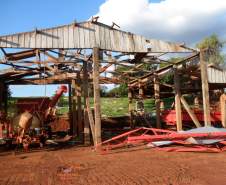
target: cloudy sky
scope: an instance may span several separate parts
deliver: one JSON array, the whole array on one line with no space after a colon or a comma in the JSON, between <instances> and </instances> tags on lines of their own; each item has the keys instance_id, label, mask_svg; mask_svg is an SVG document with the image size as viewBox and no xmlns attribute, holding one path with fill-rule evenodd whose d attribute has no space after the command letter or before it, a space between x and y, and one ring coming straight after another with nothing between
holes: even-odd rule
<instances>
[{"instance_id":1,"label":"cloudy sky","mask_svg":"<svg viewBox=\"0 0 226 185\"><path fill-rule=\"evenodd\" d=\"M74 20L83 21L90 19L91 16L96 15L100 16L100 21L110 25L114 22L121 26L121 29L146 36L146 37L178 42L179 43L185 42L187 45L192 46L203 38L214 33L218 34L220 38L226 40L226 0L139 0L40 0L36 1L28 0L1 0L0 3L1 7L0 16L0 35L9 34L19 32L34 30L34 28L46 28L64 24L72 23ZM39 96L43 94L45 88L42 86L33 86L29 88L24 88L24 86L11 86L14 96ZM48 86L47 95L50 96L56 90L57 86Z\"/></svg>"},{"instance_id":2,"label":"cloudy sky","mask_svg":"<svg viewBox=\"0 0 226 185\"><path fill-rule=\"evenodd\" d=\"M109 24L113 21L122 27L122 29L140 34L152 38L164 39L169 41L184 42L188 44L193 44L204 37L214 33L218 34L220 37L225 39L226 35L226 0L165 0L161 1L143 0L108 0L101 4L97 13L100 17L102 22Z\"/></svg>"}]
</instances>

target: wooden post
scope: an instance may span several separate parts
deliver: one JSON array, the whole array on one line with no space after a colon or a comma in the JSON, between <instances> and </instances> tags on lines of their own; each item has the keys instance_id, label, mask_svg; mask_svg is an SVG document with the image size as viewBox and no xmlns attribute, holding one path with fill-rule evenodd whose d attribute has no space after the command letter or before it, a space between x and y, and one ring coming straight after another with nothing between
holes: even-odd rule
<instances>
[{"instance_id":1,"label":"wooden post","mask_svg":"<svg viewBox=\"0 0 226 185\"><path fill-rule=\"evenodd\" d=\"M7 117L8 113L8 93L7 95L8 91L7 93L8 87L4 82L4 84L3 87L4 85L3 92L3 99L4 107L4 111Z\"/></svg>"},{"instance_id":2,"label":"wooden post","mask_svg":"<svg viewBox=\"0 0 226 185\"><path fill-rule=\"evenodd\" d=\"M142 85L140 82L139 87L139 98L137 108L138 112L139 110L142 115L144 111L144 100L143 102L144 94L144 90Z\"/></svg>"},{"instance_id":3,"label":"wooden post","mask_svg":"<svg viewBox=\"0 0 226 185\"><path fill-rule=\"evenodd\" d=\"M69 109L69 116L70 130L70 134L73 135L74 135L74 130L73 119L72 104L72 95L71 97L72 92L71 83L69 83L68 86L68 90L69 94L68 92L69 96L68 94Z\"/></svg>"},{"instance_id":4,"label":"wooden post","mask_svg":"<svg viewBox=\"0 0 226 185\"><path fill-rule=\"evenodd\" d=\"M93 81L94 99L94 103L95 121L95 146L97 146L97 144L101 143L101 107L100 102L101 104L100 95L100 86L99 81L100 83L99 76L100 55L100 50L98 47L94 47L93 50Z\"/></svg>"},{"instance_id":5,"label":"wooden post","mask_svg":"<svg viewBox=\"0 0 226 185\"><path fill-rule=\"evenodd\" d=\"M133 123L133 115L132 100L133 100L132 97L132 92L130 88L128 89L128 93L129 107L128 107L130 118L130 126L132 129L134 124Z\"/></svg>"},{"instance_id":6,"label":"wooden post","mask_svg":"<svg viewBox=\"0 0 226 185\"><path fill-rule=\"evenodd\" d=\"M222 125L225 129L226 127L226 101L225 103L226 99L226 95L224 94L223 93L220 97L220 101L221 111L221 119Z\"/></svg>"},{"instance_id":7,"label":"wooden post","mask_svg":"<svg viewBox=\"0 0 226 185\"><path fill-rule=\"evenodd\" d=\"M77 108L77 114L78 128L78 132L80 139L84 140L83 139L83 130L84 132L83 124L82 119L83 121L82 106L82 100L81 102L82 91L81 84L80 73L78 73L78 83L76 84L76 88L77 102L76 100Z\"/></svg>"},{"instance_id":8,"label":"wooden post","mask_svg":"<svg viewBox=\"0 0 226 185\"><path fill-rule=\"evenodd\" d=\"M207 66L206 55L204 50L201 50L200 53L200 60L201 76L202 87L203 103L204 119L205 126L210 126L211 124L210 115L210 111L209 94L209 88L208 81Z\"/></svg>"},{"instance_id":9,"label":"wooden post","mask_svg":"<svg viewBox=\"0 0 226 185\"><path fill-rule=\"evenodd\" d=\"M175 96L175 105L176 117L177 131L183 130L182 129L182 122L181 107L180 99L181 95L180 90L180 84L178 72L176 67L174 67L174 80Z\"/></svg>"},{"instance_id":10,"label":"wooden post","mask_svg":"<svg viewBox=\"0 0 226 185\"><path fill-rule=\"evenodd\" d=\"M84 143L85 145L89 145L90 143L90 133L89 120L88 116L87 107L88 91L88 76L87 65L87 61L83 61L83 85L84 101Z\"/></svg>"},{"instance_id":11,"label":"wooden post","mask_svg":"<svg viewBox=\"0 0 226 185\"><path fill-rule=\"evenodd\" d=\"M0 108L1 110L5 107L3 105L4 103L4 83L2 82L0 82Z\"/></svg>"},{"instance_id":12,"label":"wooden post","mask_svg":"<svg viewBox=\"0 0 226 185\"><path fill-rule=\"evenodd\" d=\"M78 135L78 126L77 122L78 124L77 119L77 110L76 105L77 97L76 86L76 82L74 78L71 83L73 84L71 84L72 86L72 119L73 131L73 135Z\"/></svg>"},{"instance_id":13,"label":"wooden post","mask_svg":"<svg viewBox=\"0 0 226 185\"><path fill-rule=\"evenodd\" d=\"M155 99L156 115L156 124L157 128L161 128L161 124L160 111L160 88L159 81L157 77L155 77L154 80L154 93Z\"/></svg>"},{"instance_id":14,"label":"wooden post","mask_svg":"<svg viewBox=\"0 0 226 185\"><path fill-rule=\"evenodd\" d=\"M201 127L201 125L193 111L191 110L188 104L184 98L185 97L181 96L181 102L186 110L193 121L196 126L197 127Z\"/></svg>"},{"instance_id":15,"label":"wooden post","mask_svg":"<svg viewBox=\"0 0 226 185\"><path fill-rule=\"evenodd\" d=\"M90 105L89 97L87 97L86 100L86 107L89 120L89 122L92 134L93 141L94 145L96 143L95 140L95 126L93 116L93 114L91 110Z\"/></svg>"}]
</instances>

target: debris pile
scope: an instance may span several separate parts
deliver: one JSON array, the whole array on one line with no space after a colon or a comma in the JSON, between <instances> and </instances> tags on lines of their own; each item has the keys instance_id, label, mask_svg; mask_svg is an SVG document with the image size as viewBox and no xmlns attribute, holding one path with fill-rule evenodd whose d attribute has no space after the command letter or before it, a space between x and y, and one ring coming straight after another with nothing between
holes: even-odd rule
<instances>
[{"instance_id":1,"label":"debris pile","mask_svg":"<svg viewBox=\"0 0 226 185\"><path fill-rule=\"evenodd\" d=\"M142 127L125 133L112 138L103 142L98 146L104 151L106 151L121 148L145 145L150 148L154 148L158 150L169 151L187 152L191 151L198 152L219 152L226 151L226 129L222 128L208 127L202 127L180 132L173 131L161 129L151 128Z\"/></svg>"}]
</instances>

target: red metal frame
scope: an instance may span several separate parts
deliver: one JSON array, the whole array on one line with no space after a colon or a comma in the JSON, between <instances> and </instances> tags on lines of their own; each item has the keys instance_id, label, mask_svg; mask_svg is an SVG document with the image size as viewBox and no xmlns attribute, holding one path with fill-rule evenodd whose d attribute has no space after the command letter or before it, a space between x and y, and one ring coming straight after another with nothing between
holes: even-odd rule
<instances>
[{"instance_id":1,"label":"red metal frame","mask_svg":"<svg viewBox=\"0 0 226 185\"><path fill-rule=\"evenodd\" d=\"M165 110L163 111L162 112L161 119L168 125L176 125L176 111L174 110ZM211 122L215 123L217 122L221 122L221 112L219 111L211 111ZM203 111L199 110L193 110L197 118L200 122L204 122L204 116ZM193 122L191 118L187 112L186 111L182 111L182 118L183 122L187 122L189 123Z\"/></svg>"},{"instance_id":2,"label":"red metal frame","mask_svg":"<svg viewBox=\"0 0 226 185\"><path fill-rule=\"evenodd\" d=\"M103 142L99 145L97 147L101 148L103 152L104 151L120 148L128 146L135 146L142 143L143 144L156 141L173 141L173 145L174 144L178 145L175 147L170 146L162 148L160 148L156 147L160 150L169 151L186 152L190 152L194 151L199 152L217 152L226 151L226 132L220 132L198 133L180 133L173 131L160 129L150 128L141 127L127 132L112 138ZM185 140L191 137L195 139L222 139L224 140L216 144L208 145L195 145ZM180 147L177 146L180 145Z\"/></svg>"}]
</instances>

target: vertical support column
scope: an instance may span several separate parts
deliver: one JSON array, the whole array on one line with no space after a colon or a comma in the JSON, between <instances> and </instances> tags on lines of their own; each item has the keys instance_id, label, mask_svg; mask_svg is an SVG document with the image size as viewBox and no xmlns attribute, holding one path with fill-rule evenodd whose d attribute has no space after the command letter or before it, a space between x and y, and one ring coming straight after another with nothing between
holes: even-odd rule
<instances>
[{"instance_id":1,"label":"vertical support column","mask_svg":"<svg viewBox=\"0 0 226 185\"><path fill-rule=\"evenodd\" d=\"M0 82L0 109L2 110L4 107L4 83L2 82Z\"/></svg>"},{"instance_id":2,"label":"vertical support column","mask_svg":"<svg viewBox=\"0 0 226 185\"><path fill-rule=\"evenodd\" d=\"M71 83L72 89L72 99L71 97L72 101L72 119L73 131L73 135L79 134L78 133L77 114L77 110L76 105L77 97L76 86L76 82L74 78Z\"/></svg>"},{"instance_id":3,"label":"vertical support column","mask_svg":"<svg viewBox=\"0 0 226 185\"><path fill-rule=\"evenodd\" d=\"M8 114L8 89L9 91L8 87L9 89L8 85L4 83L3 86L3 102L4 108L3 106L6 117Z\"/></svg>"},{"instance_id":4,"label":"vertical support column","mask_svg":"<svg viewBox=\"0 0 226 185\"><path fill-rule=\"evenodd\" d=\"M85 145L89 145L90 143L90 132L89 121L87 109L87 105L86 102L89 101L88 96L88 76L87 65L87 61L83 61L83 85L84 101L84 143Z\"/></svg>"},{"instance_id":5,"label":"vertical support column","mask_svg":"<svg viewBox=\"0 0 226 185\"><path fill-rule=\"evenodd\" d=\"M72 93L71 82L70 84L69 82L68 87L69 91L68 89L69 94L68 98L69 106L69 116L70 130L70 134L73 135L74 135L73 130L74 130L73 119L72 104L72 98L71 93L72 95L71 91Z\"/></svg>"},{"instance_id":6,"label":"vertical support column","mask_svg":"<svg viewBox=\"0 0 226 185\"><path fill-rule=\"evenodd\" d=\"M143 100L144 96L144 91L143 87L141 83L139 83L139 97L137 109L140 113L143 113L144 111L144 104Z\"/></svg>"},{"instance_id":7,"label":"vertical support column","mask_svg":"<svg viewBox=\"0 0 226 185\"><path fill-rule=\"evenodd\" d=\"M226 101L226 95L224 94L223 93L220 97L221 112L221 119L222 125L225 129L226 127L226 104L225 99Z\"/></svg>"},{"instance_id":8,"label":"vertical support column","mask_svg":"<svg viewBox=\"0 0 226 185\"><path fill-rule=\"evenodd\" d=\"M99 81L100 83L99 76L100 58L100 50L98 47L94 47L93 50L93 80L94 98L94 105L95 119L94 117L95 123L95 145L101 143L101 117L100 92L100 88Z\"/></svg>"},{"instance_id":9,"label":"vertical support column","mask_svg":"<svg viewBox=\"0 0 226 185\"><path fill-rule=\"evenodd\" d=\"M132 97L132 91L129 87L128 92L129 107L128 107L130 118L130 126L132 129L134 125L133 122L133 115L132 100L133 100Z\"/></svg>"},{"instance_id":10,"label":"vertical support column","mask_svg":"<svg viewBox=\"0 0 226 185\"><path fill-rule=\"evenodd\" d=\"M155 99L156 115L156 124L157 128L161 128L161 124L160 113L160 89L159 80L157 76L155 76L154 81L154 95Z\"/></svg>"},{"instance_id":11,"label":"vertical support column","mask_svg":"<svg viewBox=\"0 0 226 185\"><path fill-rule=\"evenodd\" d=\"M180 96L181 98L180 88L180 84L178 72L176 66L174 68L174 80L175 96L175 105L176 117L177 131L183 130L182 129L182 120L181 107Z\"/></svg>"},{"instance_id":12,"label":"vertical support column","mask_svg":"<svg viewBox=\"0 0 226 185\"><path fill-rule=\"evenodd\" d=\"M201 50L200 53L200 60L201 76L202 87L203 103L204 119L205 126L210 126L211 124L210 115L210 111L209 94L209 87L208 82L207 65L206 54L204 50Z\"/></svg>"},{"instance_id":13,"label":"vertical support column","mask_svg":"<svg viewBox=\"0 0 226 185\"><path fill-rule=\"evenodd\" d=\"M83 124L82 120L83 120L82 108L82 104L81 100L82 92L81 84L80 73L78 73L78 83L76 85L76 90L77 102L76 100L77 108L77 118L78 130L78 134L81 140L82 139L83 141L83 130L84 132Z\"/></svg>"}]
</instances>

